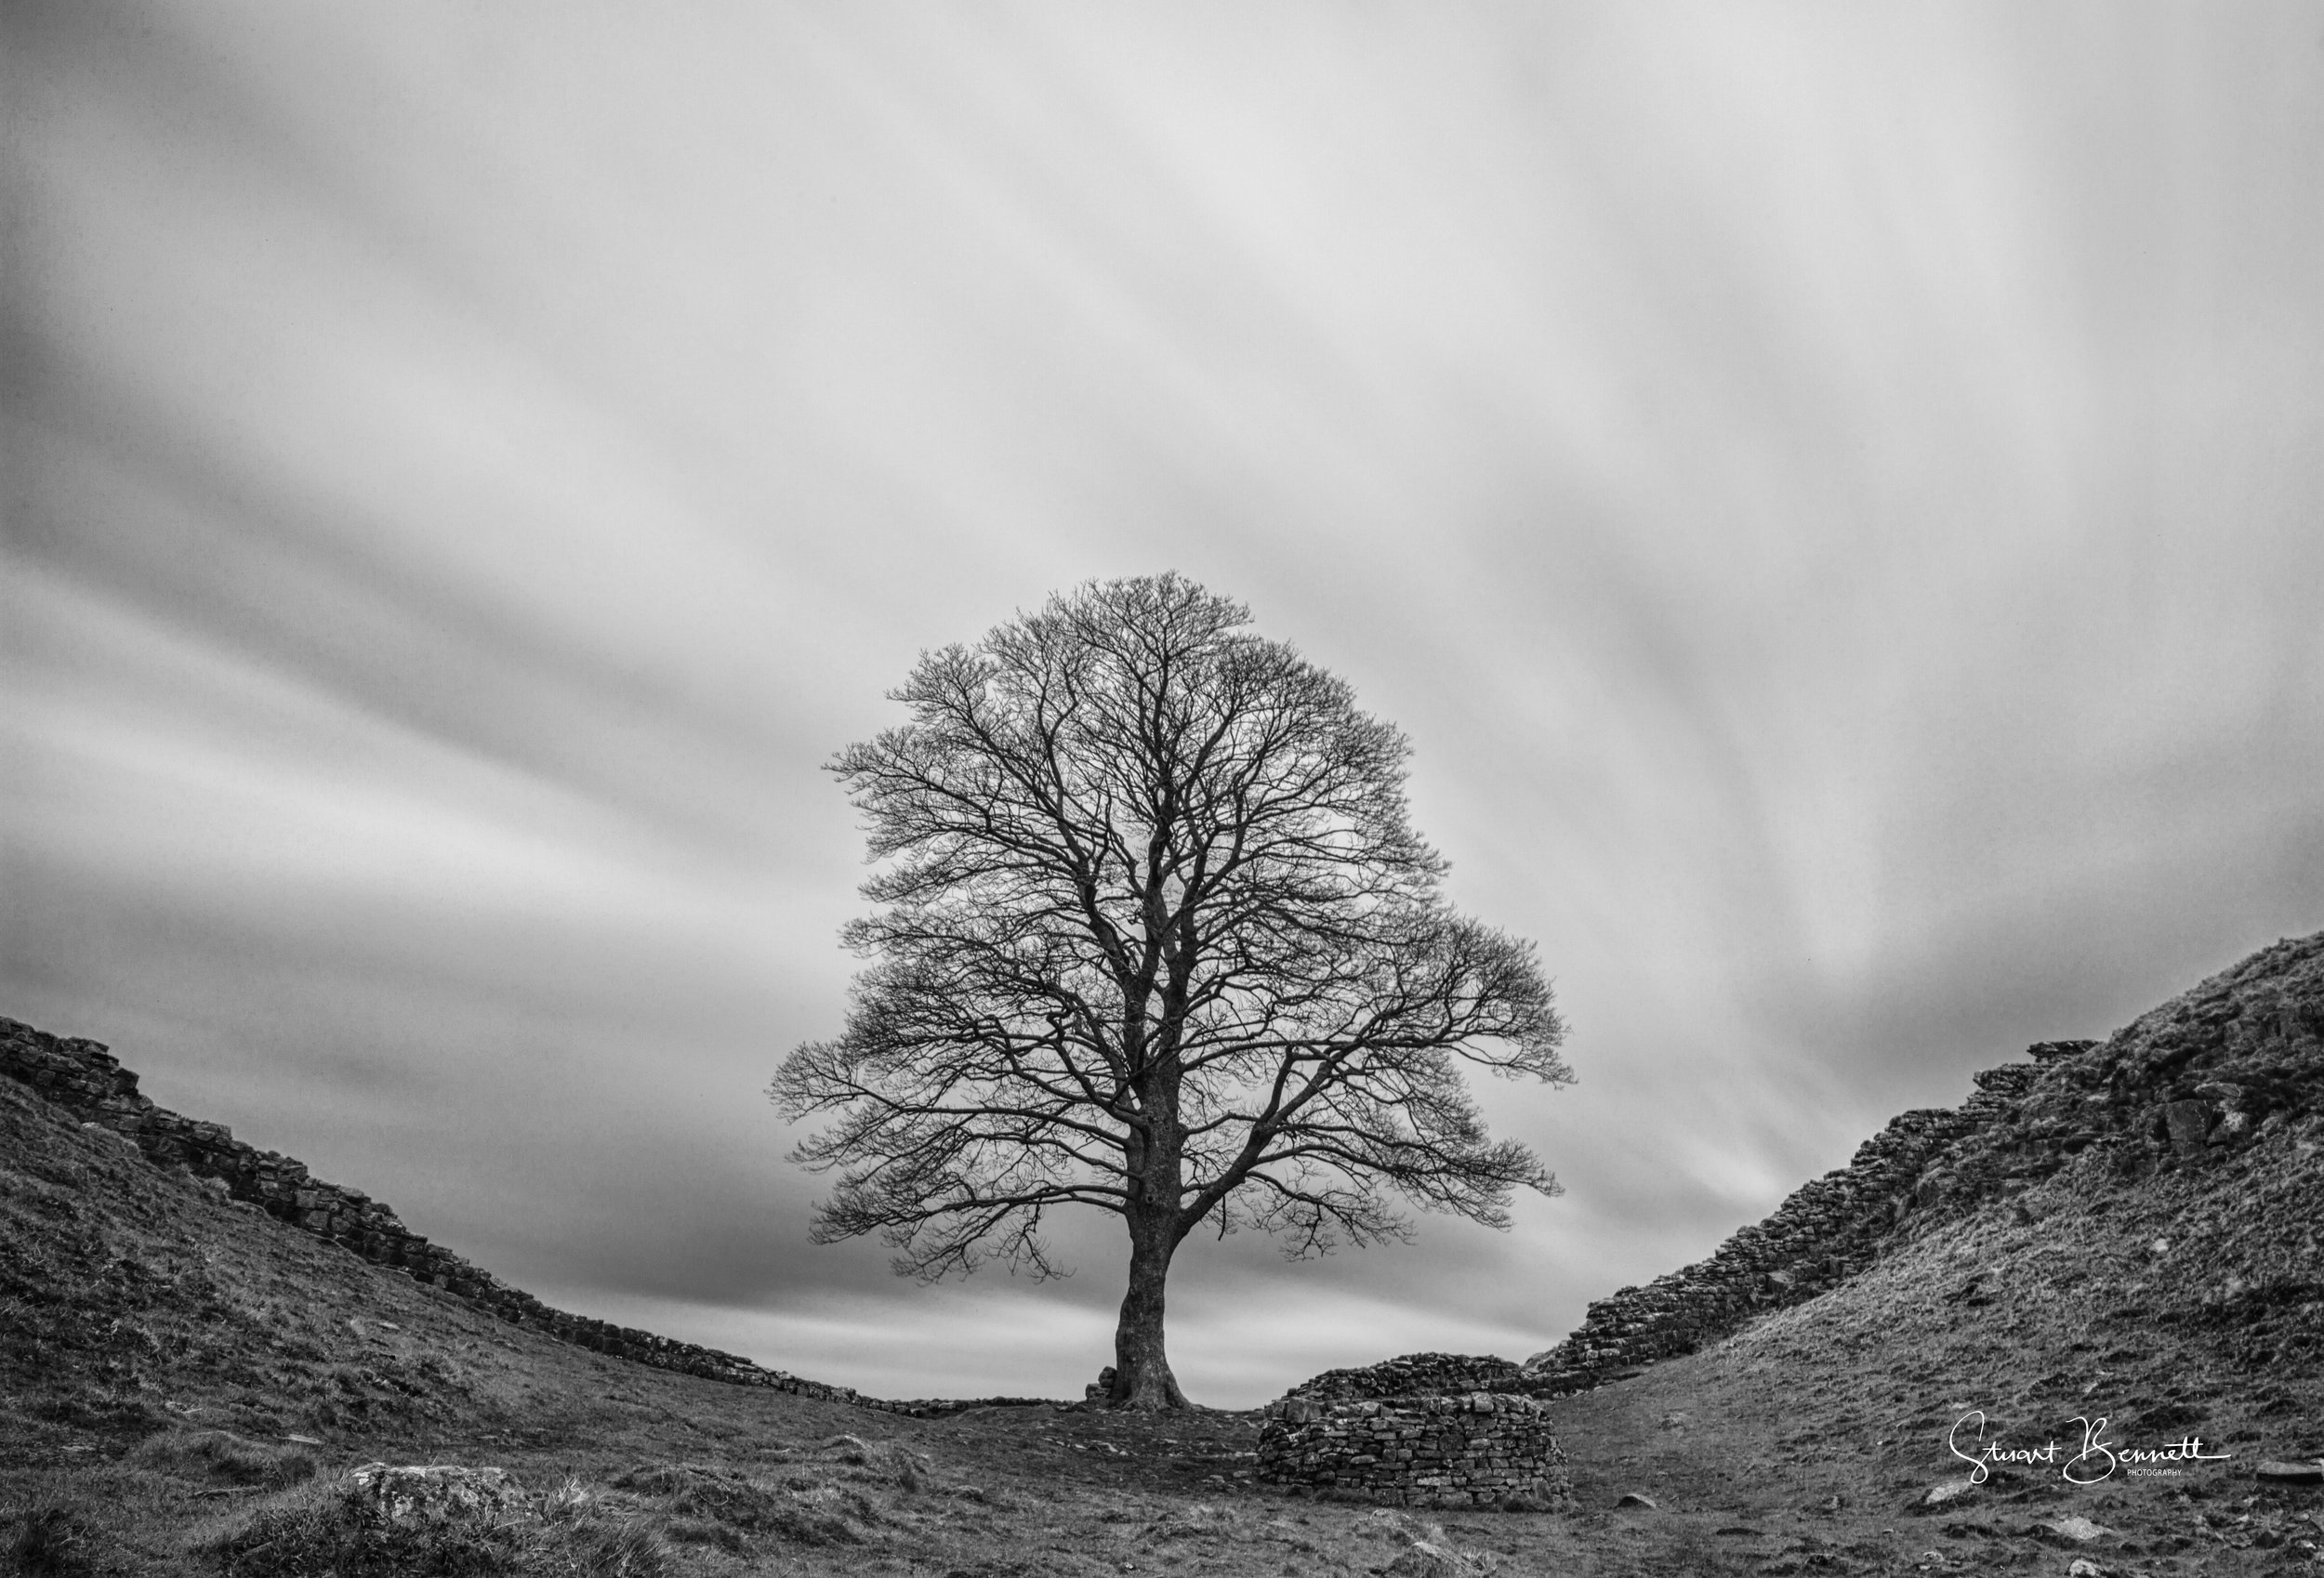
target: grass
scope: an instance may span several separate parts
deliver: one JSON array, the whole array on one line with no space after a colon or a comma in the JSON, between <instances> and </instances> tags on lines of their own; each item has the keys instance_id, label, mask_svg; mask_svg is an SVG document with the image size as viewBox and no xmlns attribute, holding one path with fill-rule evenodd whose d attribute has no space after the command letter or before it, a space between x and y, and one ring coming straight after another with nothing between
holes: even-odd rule
<instances>
[{"instance_id":1,"label":"grass","mask_svg":"<svg viewBox=\"0 0 2324 1578\"><path fill-rule=\"evenodd\" d=\"M343 1578L477 1578L498 1574L571 1575L574 1578L667 1578L674 1566L669 1545L645 1520L602 1504L571 1481L484 1517L411 1515L392 1517L352 1481L343 1479L311 1486L281 1498L194 1546L191 1554L231 1578L307 1578L325 1572Z\"/></svg>"},{"instance_id":2,"label":"grass","mask_svg":"<svg viewBox=\"0 0 2324 1578\"><path fill-rule=\"evenodd\" d=\"M304 1444L253 1442L226 1430L163 1430L139 1441L125 1456L131 1464L166 1475L202 1479L218 1486L283 1488L302 1483L317 1475L320 1461Z\"/></svg>"},{"instance_id":3,"label":"grass","mask_svg":"<svg viewBox=\"0 0 2324 1578\"><path fill-rule=\"evenodd\" d=\"M1556 1406L1581 1511L1410 1515L1256 1488L1248 1477L1258 1421L1213 1412L1153 1419L1024 1406L919 1421L629 1366L524 1333L224 1200L0 1082L0 1572L128 1575L886 1573L962 1578L1026 1574L1415 1575L1670 1575L2064 1571L2079 1557L2114 1574L2323 1572L2299 1541L2324 1545L2324 1495L2258 1488L2249 1472L2257 1456L2324 1455L2315 1226L2324 1222L2324 1150L2314 1132L2284 1132L2228 1165L2124 1186L2076 1169L1903 1248L1849 1284L1697 1354ZM2133 1439L2195 1431L2236 1459L2176 1479L2118 1477L2086 1491L2018 1470L1934 1514L1917 1506L1926 1489L1962 1472L1943 1448L1946 1427L1974 1406L2014 1440L2035 1440L2095 1410ZM369 1462L505 1468L515 1491L489 1515L383 1520L349 1475ZM2084 1547L2041 1527L2072 1513L2115 1531ZM1627 1491L1657 1506L1617 1510Z\"/></svg>"},{"instance_id":4,"label":"grass","mask_svg":"<svg viewBox=\"0 0 2324 1578\"><path fill-rule=\"evenodd\" d=\"M71 1506L51 1504L26 1508L10 1519L5 1545L0 1545L0 1554L8 1561L7 1571L31 1575L72 1575L88 1571L87 1539L91 1528L84 1516Z\"/></svg>"}]
</instances>

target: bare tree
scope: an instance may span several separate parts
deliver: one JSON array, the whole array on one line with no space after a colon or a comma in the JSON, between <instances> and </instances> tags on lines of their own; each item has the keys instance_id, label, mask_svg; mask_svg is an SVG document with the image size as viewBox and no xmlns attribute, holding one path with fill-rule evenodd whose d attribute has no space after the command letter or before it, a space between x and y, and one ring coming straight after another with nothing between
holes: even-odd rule
<instances>
[{"instance_id":1,"label":"bare tree","mask_svg":"<svg viewBox=\"0 0 2324 1578\"><path fill-rule=\"evenodd\" d=\"M1248 611L1173 574L1088 585L967 646L925 653L900 691L912 721L843 751L831 765L867 820L870 859L888 862L862 889L878 910L847 927L844 941L865 959L840 1037L800 1046L782 1065L771 1092L789 1117L836 1113L792 1158L840 1175L812 1230L817 1243L878 1232L901 1252L895 1269L931 1279L994 1258L1052 1274L1041 1230L1052 1207L1092 1205L1123 1216L1130 1243L1129 1283L1118 1319L1114 1402L1142 1408L1185 1406L1164 1351L1165 1284L1175 1250L1198 1227L1279 1231L1294 1257L1407 1232L1389 1196L1503 1228L1512 1190L1558 1188L1530 1150L1489 1139L1453 1059L1563 1084L1562 1025L1530 945L1454 914L1439 890L1446 864L1407 824L1402 734L1357 709L1349 685L1248 629Z\"/></svg>"}]
</instances>

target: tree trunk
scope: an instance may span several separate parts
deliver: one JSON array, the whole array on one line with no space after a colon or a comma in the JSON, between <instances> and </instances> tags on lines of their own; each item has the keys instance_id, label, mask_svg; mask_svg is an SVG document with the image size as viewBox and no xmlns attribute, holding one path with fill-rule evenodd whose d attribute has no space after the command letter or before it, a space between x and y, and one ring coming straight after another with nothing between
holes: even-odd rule
<instances>
[{"instance_id":1,"label":"tree trunk","mask_svg":"<svg viewBox=\"0 0 2324 1578\"><path fill-rule=\"evenodd\" d=\"M1166 1355L1164 1327L1166 1279L1176 1243L1169 1222L1147 1219L1142 1212L1130 1216L1132 1247L1128 1287L1120 1310L1116 1343L1115 1380L1109 1400L1114 1407L1143 1411L1184 1408L1190 1406L1174 1377Z\"/></svg>"}]
</instances>

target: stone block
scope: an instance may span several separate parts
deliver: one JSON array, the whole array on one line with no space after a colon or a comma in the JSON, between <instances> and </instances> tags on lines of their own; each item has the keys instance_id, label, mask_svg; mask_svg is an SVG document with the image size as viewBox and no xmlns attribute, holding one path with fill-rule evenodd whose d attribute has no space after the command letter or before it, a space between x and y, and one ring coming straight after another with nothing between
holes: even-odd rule
<instances>
[{"instance_id":1,"label":"stone block","mask_svg":"<svg viewBox=\"0 0 2324 1578\"><path fill-rule=\"evenodd\" d=\"M2214 1114L2205 1102L2190 1098L2169 1102L2162 1108L2161 1118L2172 1150L2182 1155L2199 1154L2207 1146Z\"/></svg>"}]
</instances>

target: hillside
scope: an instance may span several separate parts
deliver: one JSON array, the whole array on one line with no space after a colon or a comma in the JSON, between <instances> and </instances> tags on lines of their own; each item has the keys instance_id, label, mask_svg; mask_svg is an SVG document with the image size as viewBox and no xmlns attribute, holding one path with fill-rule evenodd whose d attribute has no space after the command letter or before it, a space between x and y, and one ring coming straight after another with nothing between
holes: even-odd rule
<instances>
[{"instance_id":1,"label":"hillside","mask_svg":"<svg viewBox=\"0 0 2324 1578\"><path fill-rule=\"evenodd\" d=\"M1942 1548L1973 1565L2008 1560L2014 1530L2065 1510L2120 1531L2090 1542L2086 1557L2126 1571L2317 1571L2324 1491L2259 1476L2262 1463L2324 1460L2324 935L2268 948L2099 1042L2036 1047L2036 1061L1987 1079L1958 1135L1926 1151L1900 1193L1864 1197L1859 1211L1882 1229L1867 1253L1851 1220L1834 1236L1864 1262L1826 1292L1752 1317L1699 1352L1574 1399L1563 1415L1568 1431L1694 1494L1729 1475L1789 1477L1801 1500L1894 1507L1949 1463L1944 1435L1974 1410L1984 1410L1985 1440L2077 1453L2098 1420L2119 1456L2087 1460L2078 1487L2052 1464L2014 1466L1933 1517ZM1716 1280L1696 1268L1665 1281L1662 1323L1644 1318L1617 1340L1664 1339L1688 1302L1677 1290ZM2134 1463L2119 1454L2193 1439L2225 1461ZM1528 1365L1536 1376L1571 1365L1579 1335Z\"/></svg>"},{"instance_id":2,"label":"hillside","mask_svg":"<svg viewBox=\"0 0 2324 1578\"><path fill-rule=\"evenodd\" d=\"M346 1468L371 1461L503 1467L536 1494L575 1484L603 1532L635 1530L657 1558L619 1568L538 1563L457 1571L818 1571L1118 1572L1124 1541L1168 1519L1179 1549L1238 1548L1280 1509L1222 1506L1253 1432L1243 1416L1195 1416L1149 1431L1107 1414L1025 1405L927 1420L769 1387L740 1386L586 1351L283 1223L185 1170L155 1167L123 1139L0 1079L0 1572L18 1545L35 1552L33 1571L154 1573L295 1571L200 1554L271 1506L304 1506Z\"/></svg>"},{"instance_id":3,"label":"hillside","mask_svg":"<svg viewBox=\"0 0 2324 1578\"><path fill-rule=\"evenodd\" d=\"M1742 1517L1692 1558L1697 1571L1874 1570L1904 1530L1945 1568L2040 1564L2044 1542L2116 1572L2324 1571L2324 1490L2258 1477L2261 1463L2324 1461L2324 934L2275 944L2102 1040L2039 1045L2030 1060L1986 1072L1961 1109L1906 1113L1844 1167L1806 1186L1707 1260L1597 1302L1572 1337L1525 1362L1431 1353L1314 1377L1288 1396L1351 1399L1388 1395L1416 1383L1552 1397L1583 1506L1604 1505L1628 1487L1672 1509L1780 1506L1778 1517ZM2082 1451L2086 1423L2119 1453L2162 1450L2193 1438L2225 1461L2136 1463L2093 1453L2068 1484L2059 1464L2006 1466L1985 1486L1927 1509L1926 1491L1968 1470L1947 1448L1948 1432L1978 1410L1961 1436L1968 1444ZM2114 1530L2085 1544L2041 1531L2069 1514Z\"/></svg>"},{"instance_id":4,"label":"hillside","mask_svg":"<svg viewBox=\"0 0 2324 1578\"><path fill-rule=\"evenodd\" d=\"M1519 1392L1549 1400L1573 1507L1397 1515L1255 1480L1261 1420L1210 1412L1150 1420L1035 1404L903 1411L732 1361L703 1370L680 1349L543 1314L425 1254L378 1258L375 1211L326 1211L248 1181L263 1163L165 1150L187 1120L140 1113L136 1142L29 1088L0 1078L0 1571L112 1573L873 1571L956 1575L1047 1572L1751 1574L2021 1571L2106 1574L2324 1572L2324 1490L2257 1475L2261 1463L2324 1458L2324 937L2271 948L2099 1042L2052 1045L1998 1072L1958 1111L1915 1114L1706 1262L1600 1303L1577 1335L1527 1363L1423 1354L1298 1387L1311 1414L1412 1392ZM373 1460L508 1471L484 1544L360 1562L315 1554L346 1532L350 1468ZM2077 1486L2051 1464L2006 1463L1974 1490L1947 1442L2075 1451L2096 1418L2113 1449L2155 1451L2199 1439L2204 1462L2129 1462Z\"/></svg>"},{"instance_id":5,"label":"hillside","mask_svg":"<svg viewBox=\"0 0 2324 1578\"><path fill-rule=\"evenodd\" d=\"M150 1160L133 1142L9 1079L0 1079L0 1571L262 1578L422 1574L916 1573L964 1578L1170 1571L1223 1574L1353 1574L1411 1562L1422 1534L1468 1554L1448 1571L1660 1573L1666 1536L1612 1559L1595 1555L1606 1519L1492 1510L1421 1522L1383 1509L1262 1493L1248 1479L1259 1420L1208 1411L1155 1419L1034 1403L920 1415L768 1386L743 1385L584 1348L415 1275L231 1194L227 1180ZM363 1519L351 1471L371 1463L456 1466L501 1501L402 1545Z\"/></svg>"},{"instance_id":6,"label":"hillside","mask_svg":"<svg viewBox=\"0 0 2324 1578\"><path fill-rule=\"evenodd\" d=\"M2299 1175L2324 1118L2324 935L2278 943L2146 1015L2105 1041L2042 1043L2028 1049L2031 1059L1975 1075L1977 1092L1959 1109L1908 1111L1859 1150L1850 1164L1800 1189L1764 1222L1741 1229L1710 1258L1592 1305L1582 1327L1559 1346L1525 1361L1528 1375L1549 1390L1577 1389L1693 1348L1763 1311L1802 1303L1941 1227L2011 1203L2011 1216L2056 1211L2059 1202L2118 1202L2136 1218L2159 1217L2177 1180L2217 1174L2269 1186ZM2314 1217L2277 1212L2247 1221L2230 1213L2181 1230L2176 1273L2207 1277L2217 1325L2283 1324L2284 1312L2322 1296ZM2317 1338L2291 1330L2279 1338L2313 1369Z\"/></svg>"}]
</instances>

